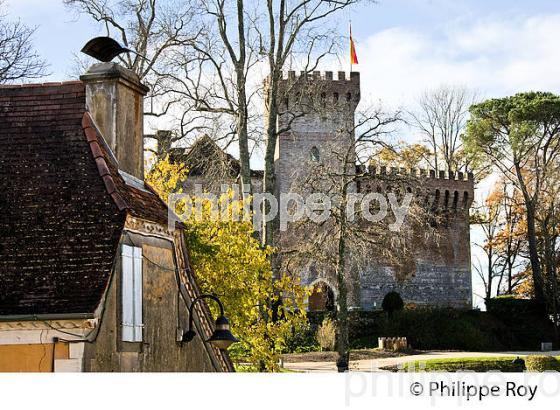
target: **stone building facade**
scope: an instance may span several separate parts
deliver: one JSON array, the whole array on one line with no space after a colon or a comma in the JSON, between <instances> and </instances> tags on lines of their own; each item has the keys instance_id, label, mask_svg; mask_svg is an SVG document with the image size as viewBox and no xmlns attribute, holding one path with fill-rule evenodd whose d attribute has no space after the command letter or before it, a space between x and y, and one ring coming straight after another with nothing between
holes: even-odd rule
<instances>
[{"instance_id":1,"label":"stone building facade","mask_svg":"<svg viewBox=\"0 0 560 410\"><path fill-rule=\"evenodd\" d=\"M292 71L282 80L283 112L279 119L278 128L288 130L279 134L275 158L276 186L279 194L303 189L298 181L306 177L317 162L332 174L353 173L355 182L348 191L366 194L370 192L386 193L395 182L414 195L425 211L434 215L433 233L427 236L418 234L411 259L405 262L410 270L403 275L395 271L402 268L393 266L374 254L367 257L368 262L351 268L347 274L349 308L369 310L380 308L384 296L392 290L399 292L406 304L449 306L463 308L472 306L469 210L473 197L473 176L469 174L429 170L409 170L359 165L356 143L355 112L360 100L360 74L339 72L336 79L329 71L297 75ZM328 286L336 296L336 281L332 271L320 268L313 260L302 264L300 273L305 285ZM280 237L288 237L289 246L299 239L288 232L279 232Z\"/></svg>"},{"instance_id":2,"label":"stone building facade","mask_svg":"<svg viewBox=\"0 0 560 410\"><path fill-rule=\"evenodd\" d=\"M182 223L169 228L167 206L143 179L143 98L148 90L134 73L114 63L100 63L92 66L80 81L0 86L0 203L0 372L147 372L166 371L225 372L235 370L227 353L208 342L215 328L210 310L204 302L193 304L201 295L190 260ZM197 335L189 342L182 340L191 323Z\"/></svg>"},{"instance_id":3,"label":"stone building facade","mask_svg":"<svg viewBox=\"0 0 560 410\"><path fill-rule=\"evenodd\" d=\"M321 167L325 175L323 188L329 190L328 174L350 174L353 181L347 189L352 193L387 193L395 189L395 180L402 192L413 193L415 202L426 212L426 218L431 220L430 232L419 232L415 237L411 255L396 266L379 255L374 249L362 251L361 257L366 263L354 264L350 257L347 275L349 308L371 310L380 308L384 296L391 291L399 292L405 302L420 305L449 306L460 308L471 308L472 302L469 210L473 197L473 175L465 173L419 169L408 170L373 166L369 160L363 165L358 164L355 123L356 109L360 101L360 74L340 72L335 76L330 71L297 74L291 70L281 81L280 114L278 121L279 134L275 154L275 187L278 195L292 192L309 193L302 180L307 179L315 167ZM296 270L305 285L314 286L318 293L329 293L325 295L313 294L310 298L310 310L328 309L328 302L337 296L336 281L332 268L321 267L321 263L310 257L298 260ZM295 249L302 248L306 238L289 230L275 235L280 252L285 248ZM198 157L209 158L208 150L202 150L199 143L186 153L190 161ZM190 182L208 184L205 171L198 168ZM260 192L261 174L254 171L254 192ZM235 172L222 182L235 182ZM219 153L219 148L214 144L212 149Z\"/></svg>"}]
</instances>

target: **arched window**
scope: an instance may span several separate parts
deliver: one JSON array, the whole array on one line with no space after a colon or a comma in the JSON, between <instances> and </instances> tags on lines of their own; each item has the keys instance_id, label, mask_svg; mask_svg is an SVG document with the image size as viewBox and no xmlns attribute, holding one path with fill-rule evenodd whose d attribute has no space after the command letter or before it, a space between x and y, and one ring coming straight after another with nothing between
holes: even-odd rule
<instances>
[{"instance_id":1,"label":"arched window","mask_svg":"<svg viewBox=\"0 0 560 410\"><path fill-rule=\"evenodd\" d=\"M320 154L318 148L315 146L311 147L310 156L311 161L315 162L319 162L320 160Z\"/></svg>"}]
</instances>

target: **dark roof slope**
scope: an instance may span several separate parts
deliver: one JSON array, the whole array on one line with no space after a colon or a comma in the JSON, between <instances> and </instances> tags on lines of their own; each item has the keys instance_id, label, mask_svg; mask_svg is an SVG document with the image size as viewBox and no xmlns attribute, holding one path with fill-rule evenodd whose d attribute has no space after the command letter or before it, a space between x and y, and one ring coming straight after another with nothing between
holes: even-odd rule
<instances>
[{"instance_id":1,"label":"dark roof slope","mask_svg":"<svg viewBox=\"0 0 560 410\"><path fill-rule=\"evenodd\" d=\"M115 160L113 155L110 154L110 149L106 144L104 139L94 125L89 113L84 113L82 125L94 159L95 159L99 174L102 178L107 190L120 210L126 210L133 216L165 225L168 221L168 208L158 195L148 184L138 181L143 187L142 189L127 183L118 169L118 165ZM128 176L129 180L134 177Z\"/></svg>"},{"instance_id":2,"label":"dark roof slope","mask_svg":"<svg viewBox=\"0 0 560 410\"><path fill-rule=\"evenodd\" d=\"M185 164L189 171L189 176L210 176L219 179L229 178L234 179L238 177L241 168L240 161L222 149L209 135L204 135L195 141L188 149L182 148L171 148L169 158L171 162L179 162ZM263 171L256 170L251 170L251 177L263 177Z\"/></svg>"},{"instance_id":3,"label":"dark roof slope","mask_svg":"<svg viewBox=\"0 0 560 410\"><path fill-rule=\"evenodd\" d=\"M82 82L69 82L18 86L0 86L0 315L17 315L93 313L99 304L108 282L127 213L157 223L167 223L167 207L149 187L139 189L125 183L102 136L97 132L86 110L85 88Z\"/></svg>"},{"instance_id":4,"label":"dark roof slope","mask_svg":"<svg viewBox=\"0 0 560 410\"><path fill-rule=\"evenodd\" d=\"M85 110L85 92L83 84L76 82L0 88L0 198L0 315L22 315L68 313L92 313L98 305L107 285L126 214L120 211L107 191L93 158L82 128L82 121Z\"/></svg>"}]
</instances>

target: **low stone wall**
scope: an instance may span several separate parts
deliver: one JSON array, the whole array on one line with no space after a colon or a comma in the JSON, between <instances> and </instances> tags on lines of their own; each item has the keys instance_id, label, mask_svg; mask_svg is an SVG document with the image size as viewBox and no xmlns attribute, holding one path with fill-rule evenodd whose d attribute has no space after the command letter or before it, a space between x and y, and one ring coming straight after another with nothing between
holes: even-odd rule
<instances>
[{"instance_id":1,"label":"low stone wall","mask_svg":"<svg viewBox=\"0 0 560 410\"><path fill-rule=\"evenodd\" d=\"M405 337L378 337L378 348L382 349L387 350L397 351L404 350L408 347L407 338Z\"/></svg>"}]
</instances>

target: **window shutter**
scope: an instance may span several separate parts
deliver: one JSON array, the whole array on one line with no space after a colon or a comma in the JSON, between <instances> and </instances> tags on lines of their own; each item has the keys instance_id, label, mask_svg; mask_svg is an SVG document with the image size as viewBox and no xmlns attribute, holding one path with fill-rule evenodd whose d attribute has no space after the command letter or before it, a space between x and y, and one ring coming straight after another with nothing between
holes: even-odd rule
<instances>
[{"instance_id":1,"label":"window shutter","mask_svg":"<svg viewBox=\"0 0 560 410\"><path fill-rule=\"evenodd\" d=\"M122 340L129 342L141 342L143 337L142 308L143 295L142 288L142 248L123 245L122 250Z\"/></svg>"},{"instance_id":2,"label":"window shutter","mask_svg":"<svg viewBox=\"0 0 560 410\"><path fill-rule=\"evenodd\" d=\"M124 244L122 247L122 340L131 342L134 341L134 295L133 291L134 287L134 257L133 247Z\"/></svg>"},{"instance_id":3,"label":"window shutter","mask_svg":"<svg viewBox=\"0 0 560 410\"><path fill-rule=\"evenodd\" d=\"M142 260L142 248L138 247L134 247L134 286L133 290L134 294L134 304L133 308L134 312L134 341L142 341L143 331L142 333L143 325L142 306L143 296L142 287L143 289Z\"/></svg>"}]
</instances>

